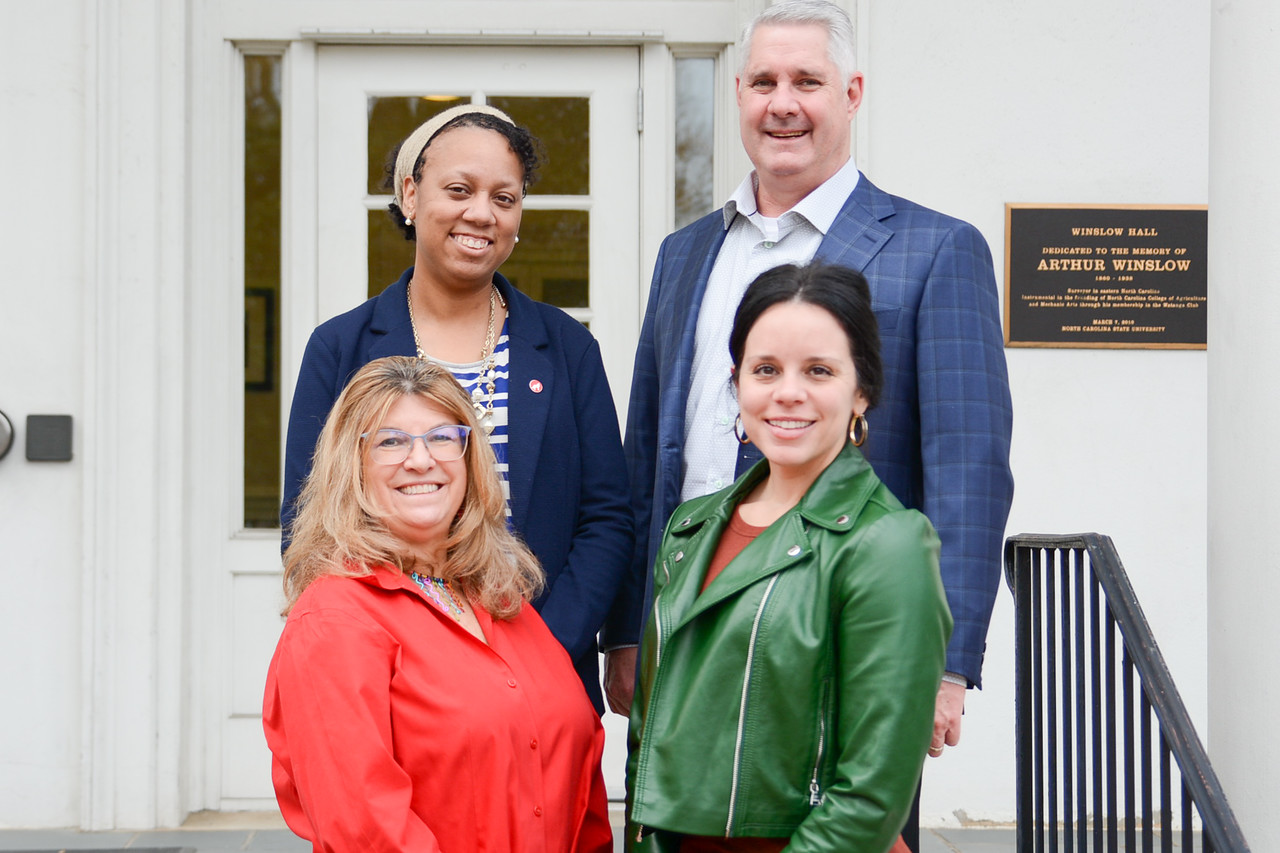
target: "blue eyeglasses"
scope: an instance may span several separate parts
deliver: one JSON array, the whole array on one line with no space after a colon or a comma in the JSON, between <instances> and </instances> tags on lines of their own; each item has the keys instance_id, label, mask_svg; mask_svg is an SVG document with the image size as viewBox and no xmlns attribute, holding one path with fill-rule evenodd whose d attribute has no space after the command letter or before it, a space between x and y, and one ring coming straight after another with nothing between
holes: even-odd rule
<instances>
[{"instance_id":1,"label":"blue eyeglasses","mask_svg":"<svg viewBox=\"0 0 1280 853\"><path fill-rule=\"evenodd\" d=\"M465 452L471 427L463 425L443 425L418 436L396 429L380 429L373 433L363 433L360 438L367 440L373 437L369 447L370 458L380 464L394 465L403 463L411 454L414 441L420 438L428 452L436 462L454 461L461 458Z\"/></svg>"}]
</instances>

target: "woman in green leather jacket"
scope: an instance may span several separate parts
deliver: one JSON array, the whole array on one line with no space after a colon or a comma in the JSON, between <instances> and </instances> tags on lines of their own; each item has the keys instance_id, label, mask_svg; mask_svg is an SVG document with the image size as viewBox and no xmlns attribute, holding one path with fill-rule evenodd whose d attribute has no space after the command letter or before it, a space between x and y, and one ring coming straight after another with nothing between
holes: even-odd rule
<instances>
[{"instance_id":1,"label":"woman in green leather jacket","mask_svg":"<svg viewBox=\"0 0 1280 853\"><path fill-rule=\"evenodd\" d=\"M639 680L632 710L627 778L630 849L690 853L705 851L831 851L835 853L883 853L893 844L907 815L932 733L934 706L952 623L938 573L938 538L926 517L901 505L875 475L857 447L869 436L865 412L876 403L882 379L877 328L866 280L850 269L813 264L775 268L751 283L738 310L729 342L740 409L739 440L755 442L765 458L726 490L683 504L670 519L655 565L655 601L643 640Z\"/></svg>"}]
</instances>

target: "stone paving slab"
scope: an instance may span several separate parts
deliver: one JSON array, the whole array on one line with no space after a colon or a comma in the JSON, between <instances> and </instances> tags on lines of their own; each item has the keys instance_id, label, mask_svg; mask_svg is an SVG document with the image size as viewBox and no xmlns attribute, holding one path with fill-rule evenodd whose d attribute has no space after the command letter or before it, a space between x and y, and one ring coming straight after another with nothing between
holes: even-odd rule
<instances>
[{"instance_id":1,"label":"stone paving slab","mask_svg":"<svg viewBox=\"0 0 1280 853\"><path fill-rule=\"evenodd\" d=\"M230 827L231 815L220 815L213 819L197 817L184 828L143 831L84 832L71 829L39 830L0 830L0 850L4 853L108 853L127 849L138 853L309 853L311 845L284 828L235 829ZM921 828L921 853L1012 853L1015 849L1013 829L979 829ZM619 853L624 849L621 828L615 827L615 850ZM247 820L243 822L255 826L272 826L277 821Z\"/></svg>"}]
</instances>

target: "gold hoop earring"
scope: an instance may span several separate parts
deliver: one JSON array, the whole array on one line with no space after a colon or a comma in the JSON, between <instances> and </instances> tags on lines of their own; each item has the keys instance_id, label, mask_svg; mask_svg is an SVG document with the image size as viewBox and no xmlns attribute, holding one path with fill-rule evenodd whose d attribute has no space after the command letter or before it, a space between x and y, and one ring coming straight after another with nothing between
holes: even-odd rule
<instances>
[{"instance_id":1,"label":"gold hoop earring","mask_svg":"<svg viewBox=\"0 0 1280 853\"><path fill-rule=\"evenodd\" d=\"M864 414L858 413L854 417L849 430L849 438L855 447L861 447L867 439L869 432L869 426Z\"/></svg>"},{"instance_id":2,"label":"gold hoop earring","mask_svg":"<svg viewBox=\"0 0 1280 853\"><path fill-rule=\"evenodd\" d=\"M741 416L739 413L735 419L733 428L734 434L738 441L743 445L747 445L751 443L750 438L745 433L742 422Z\"/></svg>"}]
</instances>

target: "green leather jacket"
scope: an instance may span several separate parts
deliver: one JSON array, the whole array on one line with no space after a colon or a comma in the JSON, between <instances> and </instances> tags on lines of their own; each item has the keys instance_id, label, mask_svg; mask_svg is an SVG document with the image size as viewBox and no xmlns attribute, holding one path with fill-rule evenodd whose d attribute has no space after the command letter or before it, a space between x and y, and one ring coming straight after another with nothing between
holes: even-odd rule
<instances>
[{"instance_id":1,"label":"green leather jacket","mask_svg":"<svg viewBox=\"0 0 1280 853\"><path fill-rule=\"evenodd\" d=\"M952 625L938 569L939 541L927 518L902 507L850 443L817 479L798 505L760 534L700 596L699 589L721 534L739 501L768 473L763 461L724 491L683 504L669 522L655 563L655 601L643 640L640 673L632 709L627 774L629 847L634 850L675 851L681 835L790 837L789 852L884 853L906 820L931 735L935 702Z\"/></svg>"}]
</instances>

